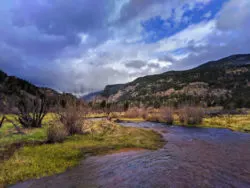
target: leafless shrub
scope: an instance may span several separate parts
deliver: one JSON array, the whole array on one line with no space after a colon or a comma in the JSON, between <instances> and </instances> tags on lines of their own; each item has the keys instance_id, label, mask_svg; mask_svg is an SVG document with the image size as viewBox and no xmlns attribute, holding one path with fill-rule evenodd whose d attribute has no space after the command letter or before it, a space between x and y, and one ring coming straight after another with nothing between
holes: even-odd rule
<instances>
[{"instance_id":1,"label":"leafless shrub","mask_svg":"<svg viewBox=\"0 0 250 188\"><path fill-rule=\"evenodd\" d=\"M45 116L48 112L49 108L49 105L47 99L45 95L40 95L42 96L37 95L36 97L30 97L24 94L18 104L18 108L17 119L16 119L23 128L38 128L42 127L42 121Z\"/></svg>"},{"instance_id":2,"label":"leafless shrub","mask_svg":"<svg viewBox=\"0 0 250 188\"><path fill-rule=\"evenodd\" d=\"M67 103L68 104L63 107L59 107L59 108L57 111L57 115L56 115L59 121L63 124L69 135L78 134L82 134L83 132L84 118L85 120L86 114L87 113L84 109L84 107L75 100L71 99L68 99Z\"/></svg>"},{"instance_id":3,"label":"leafless shrub","mask_svg":"<svg viewBox=\"0 0 250 188\"><path fill-rule=\"evenodd\" d=\"M42 127L42 121L49 110L49 104L46 95L39 93L38 92L36 96L27 95L29 94L23 92L21 95L17 105L17 109L19 109L13 114L15 114L14 119L3 116L2 117L0 121L0 127L1 127L4 121L5 121L12 124L18 133L23 134L25 134L22 128L38 128Z\"/></svg>"},{"instance_id":4,"label":"leafless shrub","mask_svg":"<svg viewBox=\"0 0 250 188\"><path fill-rule=\"evenodd\" d=\"M5 121L11 123L14 127L17 132L17 133L21 134L25 134L20 126L16 124L18 123L15 123L18 121L14 120L11 120L13 119L7 118L5 115Z\"/></svg>"},{"instance_id":5,"label":"leafless shrub","mask_svg":"<svg viewBox=\"0 0 250 188\"><path fill-rule=\"evenodd\" d=\"M5 119L5 116L1 116L0 114L1 119L0 120L0 128L1 128Z\"/></svg>"},{"instance_id":6,"label":"leafless shrub","mask_svg":"<svg viewBox=\"0 0 250 188\"><path fill-rule=\"evenodd\" d=\"M113 118L119 118L119 116L120 116L118 112L112 112L111 114L110 112L110 117Z\"/></svg>"},{"instance_id":7,"label":"leafless shrub","mask_svg":"<svg viewBox=\"0 0 250 188\"><path fill-rule=\"evenodd\" d=\"M129 118L135 118L140 117L140 112L139 108L133 107L135 108L131 108L129 109L124 113L124 117Z\"/></svg>"},{"instance_id":8,"label":"leafless shrub","mask_svg":"<svg viewBox=\"0 0 250 188\"><path fill-rule=\"evenodd\" d=\"M215 106L217 107L211 107L204 109L204 112L206 115L211 117L221 115L223 114L223 107L219 106Z\"/></svg>"},{"instance_id":9,"label":"leafless shrub","mask_svg":"<svg viewBox=\"0 0 250 188\"><path fill-rule=\"evenodd\" d=\"M47 140L49 143L53 143L60 142L64 141L67 135L67 131L62 123L58 121L54 121L56 122L51 123L48 128L47 131Z\"/></svg>"},{"instance_id":10,"label":"leafless shrub","mask_svg":"<svg viewBox=\"0 0 250 188\"><path fill-rule=\"evenodd\" d=\"M152 113L147 115L148 116L144 119L147 121L154 122L161 122L162 119L161 118L160 114L155 112Z\"/></svg>"},{"instance_id":11,"label":"leafless shrub","mask_svg":"<svg viewBox=\"0 0 250 188\"><path fill-rule=\"evenodd\" d=\"M142 118L145 120L147 119L149 114L148 113L147 109L141 109L141 112L140 113Z\"/></svg>"},{"instance_id":12,"label":"leafless shrub","mask_svg":"<svg viewBox=\"0 0 250 188\"><path fill-rule=\"evenodd\" d=\"M179 119L182 124L195 125L202 123L202 122L204 115L204 110L202 108L196 107L184 107L179 110Z\"/></svg>"},{"instance_id":13,"label":"leafless shrub","mask_svg":"<svg viewBox=\"0 0 250 188\"><path fill-rule=\"evenodd\" d=\"M148 113L152 113L156 110L152 107L148 107L147 110Z\"/></svg>"},{"instance_id":14,"label":"leafless shrub","mask_svg":"<svg viewBox=\"0 0 250 188\"><path fill-rule=\"evenodd\" d=\"M172 125L174 120L173 114L173 110L171 108L167 108L167 107L165 108L161 108L160 111L160 116L163 122L167 122L165 123Z\"/></svg>"}]
</instances>

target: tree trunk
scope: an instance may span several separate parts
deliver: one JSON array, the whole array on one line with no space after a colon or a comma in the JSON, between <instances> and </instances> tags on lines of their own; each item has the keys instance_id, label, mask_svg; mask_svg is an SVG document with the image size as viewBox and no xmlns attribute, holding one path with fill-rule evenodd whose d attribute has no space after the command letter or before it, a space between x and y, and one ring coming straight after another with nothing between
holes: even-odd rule
<instances>
[{"instance_id":1,"label":"tree trunk","mask_svg":"<svg viewBox=\"0 0 250 188\"><path fill-rule=\"evenodd\" d=\"M0 122L0 128L1 128L5 119L5 116L3 116Z\"/></svg>"}]
</instances>

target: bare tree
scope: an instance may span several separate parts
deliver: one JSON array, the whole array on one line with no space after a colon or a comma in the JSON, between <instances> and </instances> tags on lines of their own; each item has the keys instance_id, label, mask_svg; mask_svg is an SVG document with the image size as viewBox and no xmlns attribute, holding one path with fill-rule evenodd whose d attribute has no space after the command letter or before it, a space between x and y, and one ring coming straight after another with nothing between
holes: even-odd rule
<instances>
[{"instance_id":1,"label":"bare tree","mask_svg":"<svg viewBox=\"0 0 250 188\"><path fill-rule=\"evenodd\" d=\"M32 98L25 95L24 94L18 104L18 113L16 114L17 116L17 120L23 128L38 128L42 127L42 121L49 110L49 106L48 101L45 95L38 95L34 98L35 97Z\"/></svg>"},{"instance_id":2,"label":"bare tree","mask_svg":"<svg viewBox=\"0 0 250 188\"><path fill-rule=\"evenodd\" d=\"M17 125L16 121L14 121L10 119L5 116L5 121L6 121L12 124L16 130L19 134L24 134L24 133L19 125Z\"/></svg>"},{"instance_id":3,"label":"bare tree","mask_svg":"<svg viewBox=\"0 0 250 188\"><path fill-rule=\"evenodd\" d=\"M5 119L4 113L5 107L4 109L4 105L2 101L4 101L4 99L0 94L0 119L1 117L0 122L0 128L1 128Z\"/></svg>"},{"instance_id":4,"label":"bare tree","mask_svg":"<svg viewBox=\"0 0 250 188\"><path fill-rule=\"evenodd\" d=\"M0 128L1 128L5 119L5 116L2 116L0 122Z\"/></svg>"},{"instance_id":5,"label":"bare tree","mask_svg":"<svg viewBox=\"0 0 250 188\"><path fill-rule=\"evenodd\" d=\"M24 134L19 126L12 120L8 118L5 114L5 113L9 111L5 109L6 110L0 110L4 113L0 114L1 119L0 122L0 129L2 127L4 122L8 122L12 124L13 124L14 127L18 133L23 134Z\"/></svg>"}]
</instances>

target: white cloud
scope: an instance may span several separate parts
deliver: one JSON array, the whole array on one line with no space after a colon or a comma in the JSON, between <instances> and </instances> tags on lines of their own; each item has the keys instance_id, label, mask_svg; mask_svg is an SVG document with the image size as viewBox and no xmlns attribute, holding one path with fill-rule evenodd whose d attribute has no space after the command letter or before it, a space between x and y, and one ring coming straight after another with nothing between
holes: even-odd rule
<instances>
[{"instance_id":1,"label":"white cloud","mask_svg":"<svg viewBox=\"0 0 250 188\"><path fill-rule=\"evenodd\" d=\"M121 29L113 28L114 38L107 41L95 48L83 53L79 56L77 66L71 66L77 76L71 81L76 83L76 85L83 85L85 89L91 90L89 89L97 90L102 89L104 85L108 84L123 83L144 75L160 73L172 69L183 69L190 68L200 63L203 63L209 60L214 59L242 51L241 49L236 50L234 48L237 43L238 39L236 36L234 41L230 40L233 33L227 30L226 31L222 30L218 27L218 23L225 13L226 15L230 14L223 9L214 20L206 21L196 24L191 25L177 34L152 44L138 43L134 43L130 42L140 39L140 26L135 22L129 22L130 26ZM125 66L126 62L132 61L139 60L147 63L146 65L139 68ZM170 57L165 60L161 57L161 53L166 54ZM183 53L177 54L174 52L180 49L184 49ZM135 33L132 32L134 24ZM72 64L70 59L67 64Z\"/></svg>"},{"instance_id":2,"label":"white cloud","mask_svg":"<svg viewBox=\"0 0 250 188\"><path fill-rule=\"evenodd\" d=\"M212 12L210 11L206 13L203 17L207 19L208 19L212 16Z\"/></svg>"},{"instance_id":3,"label":"white cloud","mask_svg":"<svg viewBox=\"0 0 250 188\"><path fill-rule=\"evenodd\" d=\"M218 28L222 30L236 30L241 28L245 26L250 26L250 20L249 22L250 14L250 1L248 0L230 0L230 1L226 3L220 12L220 13L218 16Z\"/></svg>"},{"instance_id":4,"label":"white cloud","mask_svg":"<svg viewBox=\"0 0 250 188\"><path fill-rule=\"evenodd\" d=\"M111 27L113 37L98 46L82 52L77 58L69 59L64 63L71 72L70 77L75 93L79 93L87 90L89 91L102 89L107 84L112 84L128 82L137 77L146 75L160 73L172 69L181 69L190 68L198 64L208 60L215 59L234 51L232 45L236 43L228 40L232 35L228 30L224 31L217 25L222 21L224 16L231 15L228 3L214 20L206 21L188 26L187 28L174 35L152 44L138 43L142 38L141 33L142 29L139 23L141 20L149 18L150 14L154 15L154 10L148 10L133 20L126 23L124 27ZM125 66L126 62L138 60L148 63L139 68ZM165 60L159 57L161 53L166 53L169 59ZM181 9L179 13L175 15L177 20L182 18L183 13ZM189 4L194 8L195 2L204 3L210 2L198 0ZM86 41L90 37L83 34L81 40ZM183 53L175 54L175 50L184 49ZM246 14L242 12L241 20L245 19ZM161 10L157 4L155 4L155 9ZM170 16L169 12L165 12L164 16ZM212 13L207 12L207 18ZM123 4L127 3L123 0Z\"/></svg>"},{"instance_id":5,"label":"white cloud","mask_svg":"<svg viewBox=\"0 0 250 188\"><path fill-rule=\"evenodd\" d=\"M21 22L17 26L12 27L10 13L4 9L6 13L0 12L0 17L1 38L4 43L0 43L0 51L2 55L0 65L9 70L22 70L25 77L34 82L66 91L77 93L83 93L102 89L107 84L124 83L140 76L159 73L172 69L186 69L207 61L236 53L245 53L250 51L249 43L250 39L249 29L250 25L250 0L228 0L213 20L206 20L196 24L190 23L191 19L183 14L194 9L202 10L211 0L126 0L108 1L102 1L92 10L94 0L76 0L86 6L76 6L75 4L64 2L62 11L58 0L50 5L56 5L48 11L45 6L41 9L39 3L45 0L26 1L27 6L22 6L21 12L15 12L18 22L19 14L28 24ZM181 31L154 43L148 43L144 41L147 34L142 27L141 22L159 15L163 19L173 18L175 27L184 22L191 24ZM53 28L45 26L48 20L59 27ZM127 63L137 61L137 65L126 66ZM212 18L209 10L203 17ZM34 12L24 8L29 6L33 7ZM9 4L4 7L12 6ZM37 23L29 22L31 20Z\"/></svg>"},{"instance_id":6,"label":"white cloud","mask_svg":"<svg viewBox=\"0 0 250 188\"><path fill-rule=\"evenodd\" d=\"M180 48L184 48L188 46L190 43L194 43L197 47L198 46L206 45L208 37L212 34L215 33L216 28L216 24L215 20L211 20L213 21L199 23L199 24L192 25L187 28L184 30L168 38L164 39L160 41L160 45L159 49L156 50L159 51L173 51Z\"/></svg>"}]
</instances>

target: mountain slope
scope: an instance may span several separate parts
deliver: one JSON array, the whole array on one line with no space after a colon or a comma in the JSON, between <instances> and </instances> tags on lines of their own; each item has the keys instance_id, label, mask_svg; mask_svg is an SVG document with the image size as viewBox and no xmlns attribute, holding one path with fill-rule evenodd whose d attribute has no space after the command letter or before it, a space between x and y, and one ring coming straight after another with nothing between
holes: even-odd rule
<instances>
[{"instance_id":1,"label":"mountain slope","mask_svg":"<svg viewBox=\"0 0 250 188\"><path fill-rule=\"evenodd\" d=\"M0 70L0 112L11 112L15 111L16 104L20 99L22 94L23 95L33 98L31 97L37 97L37 95L44 94L51 100L55 100L62 95L54 90L48 88L44 88L38 87L22 79L12 76L8 76L7 74Z\"/></svg>"},{"instance_id":2,"label":"mountain slope","mask_svg":"<svg viewBox=\"0 0 250 188\"><path fill-rule=\"evenodd\" d=\"M129 101L138 105L143 104L147 106L153 106L157 107L163 105L179 105L189 103L194 104L198 104L206 106L215 106L220 105L233 108L236 107L250 107L250 82L250 54L244 54L240 55L234 55L216 61L212 61L190 70L182 71L171 71L156 75L152 75L138 78L130 83L105 87L102 96L106 97L109 102L121 103L125 101Z\"/></svg>"},{"instance_id":3,"label":"mountain slope","mask_svg":"<svg viewBox=\"0 0 250 188\"><path fill-rule=\"evenodd\" d=\"M80 98L83 99L85 101L92 101L96 96L100 95L103 91L96 91L98 92L93 92L83 96Z\"/></svg>"}]
</instances>

